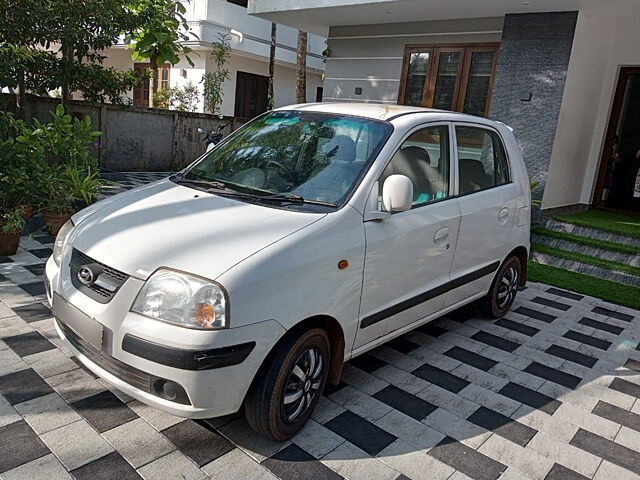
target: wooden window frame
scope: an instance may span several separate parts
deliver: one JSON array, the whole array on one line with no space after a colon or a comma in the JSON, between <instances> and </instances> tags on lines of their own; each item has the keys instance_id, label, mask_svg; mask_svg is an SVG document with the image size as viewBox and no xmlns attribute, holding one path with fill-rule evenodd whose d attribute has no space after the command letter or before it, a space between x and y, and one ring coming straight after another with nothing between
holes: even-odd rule
<instances>
[{"instance_id":1,"label":"wooden window frame","mask_svg":"<svg viewBox=\"0 0 640 480\"><path fill-rule=\"evenodd\" d=\"M171 72L171 64L167 63L162 65L158 65L158 85L159 89L162 88L163 79L162 78L162 71L166 70L167 74L166 85L170 88ZM132 99L135 105L136 100L140 101L145 99L136 99L135 92L137 90L140 88L147 91L146 105L143 105L148 107L149 104L150 84L151 79L149 78L144 81L148 83L147 84L146 88L135 86L132 91ZM139 70L148 70L151 68L151 64L148 62L134 62L134 71ZM136 105L139 106L144 106L142 105Z\"/></svg>"},{"instance_id":2,"label":"wooden window frame","mask_svg":"<svg viewBox=\"0 0 640 480\"><path fill-rule=\"evenodd\" d=\"M450 44L405 44L397 102L401 106L404 102L410 58L412 53L429 53L429 69L425 79L421 106L430 107L433 103L440 57L440 53L455 52L461 52L462 56L458 71L454 93L453 111L462 111L464 104L471 66L471 62L473 53L490 51L494 52L490 81L488 89L487 101L483 115L487 116L490 108L499 48L499 43L492 42L490 43Z\"/></svg>"},{"instance_id":3,"label":"wooden window frame","mask_svg":"<svg viewBox=\"0 0 640 480\"><path fill-rule=\"evenodd\" d=\"M424 92L428 94L424 96L423 95L422 104L432 105L435 98L435 89L438 76L438 71L440 64L440 53L460 53L460 61L458 67L454 89L453 98L452 109L456 109L459 100L460 88L462 81L462 76L466 58L464 47L437 47L433 49L434 60L428 77L427 88Z\"/></svg>"}]
</instances>

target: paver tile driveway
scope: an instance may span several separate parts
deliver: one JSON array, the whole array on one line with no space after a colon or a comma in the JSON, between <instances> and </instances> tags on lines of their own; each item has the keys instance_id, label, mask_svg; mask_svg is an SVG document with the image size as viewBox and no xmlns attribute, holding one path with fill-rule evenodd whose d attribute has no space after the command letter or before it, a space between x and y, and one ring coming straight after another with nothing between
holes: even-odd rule
<instances>
[{"instance_id":1,"label":"paver tile driveway","mask_svg":"<svg viewBox=\"0 0 640 480\"><path fill-rule=\"evenodd\" d=\"M17 256L0 258L0 478L5 479L35 478L126 479L220 478L225 479L453 479L640 479L640 312L537 284L528 285L507 317L493 321L479 316L471 310L456 311L347 363L339 386L328 386L311 422L291 442L275 443L254 435L240 415L207 421L184 420L156 410L115 391L84 369L58 341L40 277L45 259L51 252L53 238L40 233L23 239Z\"/></svg>"}]
</instances>

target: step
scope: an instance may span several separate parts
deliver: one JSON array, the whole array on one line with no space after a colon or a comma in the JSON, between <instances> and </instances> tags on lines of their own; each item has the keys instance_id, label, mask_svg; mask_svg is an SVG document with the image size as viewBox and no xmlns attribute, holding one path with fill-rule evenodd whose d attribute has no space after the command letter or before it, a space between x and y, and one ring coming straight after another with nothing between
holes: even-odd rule
<instances>
[{"instance_id":1,"label":"step","mask_svg":"<svg viewBox=\"0 0 640 480\"><path fill-rule=\"evenodd\" d=\"M569 260L544 253L532 251L531 258L535 262L556 267L567 270L592 276L624 284L637 287L640 287L640 276L636 276L632 274L615 270L605 268L584 263L573 260Z\"/></svg>"},{"instance_id":2,"label":"step","mask_svg":"<svg viewBox=\"0 0 640 480\"><path fill-rule=\"evenodd\" d=\"M556 248L605 260L608 260L633 266L640 267L640 253L638 255L589 246L564 239L558 239L540 234L532 233L532 243L536 243Z\"/></svg>"},{"instance_id":3,"label":"step","mask_svg":"<svg viewBox=\"0 0 640 480\"><path fill-rule=\"evenodd\" d=\"M548 218L543 218L540 225L546 229L561 232L570 233L579 236L601 240L627 245L631 245L636 247L640 247L640 238L631 237L601 230L588 227L585 227Z\"/></svg>"}]
</instances>

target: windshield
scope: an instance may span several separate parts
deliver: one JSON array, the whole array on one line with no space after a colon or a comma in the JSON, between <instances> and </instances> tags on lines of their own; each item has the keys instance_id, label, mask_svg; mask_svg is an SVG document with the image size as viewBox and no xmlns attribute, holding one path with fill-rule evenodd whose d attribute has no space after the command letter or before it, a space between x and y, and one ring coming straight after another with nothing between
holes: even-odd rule
<instances>
[{"instance_id":1,"label":"windshield","mask_svg":"<svg viewBox=\"0 0 640 480\"><path fill-rule=\"evenodd\" d=\"M307 201L325 202L335 209L344 204L392 131L392 126L388 123L364 118L325 113L300 111L274 111L255 119L235 132L187 171L183 177L188 180L217 181L236 190L262 197L287 194L298 196ZM307 205L282 204L288 207L302 208Z\"/></svg>"}]
</instances>

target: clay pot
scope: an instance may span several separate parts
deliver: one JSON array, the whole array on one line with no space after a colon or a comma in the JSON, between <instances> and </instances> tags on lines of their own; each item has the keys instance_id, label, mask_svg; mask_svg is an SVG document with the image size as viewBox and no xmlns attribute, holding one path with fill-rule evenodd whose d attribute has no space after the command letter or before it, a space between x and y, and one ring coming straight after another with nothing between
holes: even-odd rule
<instances>
[{"instance_id":1,"label":"clay pot","mask_svg":"<svg viewBox=\"0 0 640 480\"><path fill-rule=\"evenodd\" d=\"M69 212L61 213L44 211L43 213L43 217L49 229L50 235L56 236L60 229L73 214L73 212Z\"/></svg>"},{"instance_id":2,"label":"clay pot","mask_svg":"<svg viewBox=\"0 0 640 480\"><path fill-rule=\"evenodd\" d=\"M33 213L33 206L28 204L24 204L19 207L21 211L21 215L24 220L30 219Z\"/></svg>"},{"instance_id":3,"label":"clay pot","mask_svg":"<svg viewBox=\"0 0 640 480\"><path fill-rule=\"evenodd\" d=\"M0 256L14 255L17 251L19 245L20 237L20 231L15 233L0 233Z\"/></svg>"}]
</instances>

